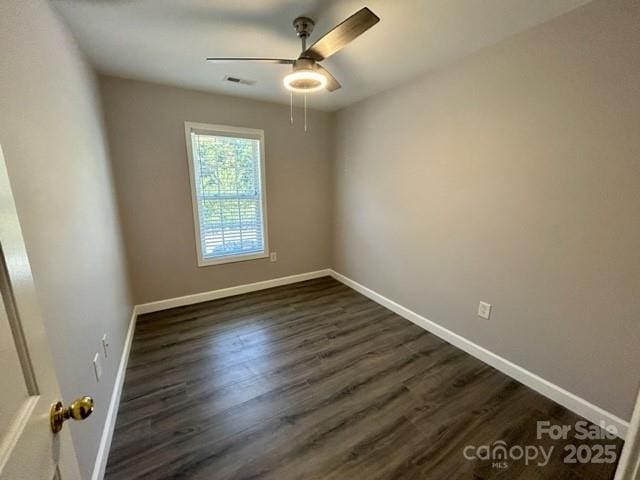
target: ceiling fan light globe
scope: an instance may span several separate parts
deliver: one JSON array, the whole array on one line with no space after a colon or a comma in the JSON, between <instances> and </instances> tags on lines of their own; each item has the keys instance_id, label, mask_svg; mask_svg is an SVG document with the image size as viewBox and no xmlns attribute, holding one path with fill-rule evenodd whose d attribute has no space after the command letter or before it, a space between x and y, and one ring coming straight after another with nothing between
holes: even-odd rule
<instances>
[{"instance_id":1,"label":"ceiling fan light globe","mask_svg":"<svg viewBox=\"0 0 640 480\"><path fill-rule=\"evenodd\" d=\"M311 93L319 91L326 88L328 81L326 77L317 71L311 70L297 70L285 76L283 80L284 86L289 90L298 93Z\"/></svg>"}]
</instances>

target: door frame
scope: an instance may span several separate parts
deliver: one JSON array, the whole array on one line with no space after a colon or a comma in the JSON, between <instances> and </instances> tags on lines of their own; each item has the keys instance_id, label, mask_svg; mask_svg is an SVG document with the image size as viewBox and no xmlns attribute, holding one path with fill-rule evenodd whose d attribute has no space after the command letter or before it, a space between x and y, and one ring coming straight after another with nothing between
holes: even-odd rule
<instances>
[{"instance_id":1,"label":"door frame","mask_svg":"<svg viewBox=\"0 0 640 480\"><path fill-rule=\"evenodd\" d=\"M614 480L636 480L640 479L640 391L639 389L633 414L629 426Z\"/></svg>"}]
</instances>

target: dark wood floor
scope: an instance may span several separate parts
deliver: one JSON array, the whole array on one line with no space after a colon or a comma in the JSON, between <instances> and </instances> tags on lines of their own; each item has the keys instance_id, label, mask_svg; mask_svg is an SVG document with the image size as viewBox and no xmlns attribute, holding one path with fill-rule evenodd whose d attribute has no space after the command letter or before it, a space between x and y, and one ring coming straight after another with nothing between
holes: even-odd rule
<instances>
[{"instance_id":1,"label":"dark wood floor","mask_svg":"<svg viewBox=\"0 0 640 480\"><path fill-rule=\"evenodd\" d=\"M548 420L557 424L573 424L580 418L329 277L142 316L137 325L107 469L107 480L160 479L425 479L612 479L615 464L563 464L565 441L536 440L536 420ZM555 447L548 466L542 467L509 460L507 468L498 468L489 460L464 460L464 446L490 445L502 439L508 445ZM605 440L601 444L614 444L619 453L621 441Z\"/></svg>"}]
</instances>

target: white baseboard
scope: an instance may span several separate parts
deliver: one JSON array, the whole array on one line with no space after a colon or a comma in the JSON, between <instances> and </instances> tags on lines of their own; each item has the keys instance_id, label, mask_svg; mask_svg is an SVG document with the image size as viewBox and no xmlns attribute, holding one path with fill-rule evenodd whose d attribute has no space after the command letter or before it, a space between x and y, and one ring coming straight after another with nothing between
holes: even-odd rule
<instances>
[{"instance_id":1,"label":"white baseboard","mask_svg":"<svg viewBox=\"0 0 640 480\"><path fill-rule=\"evenodd\" d=\"M173 298L137 305L137 313L140 315L182 306L190 305L236 295L275 287L299 282L331 275L331 270L326 269L309 272L242 285L216 290Z\"/></svg>"},{"instance_id":2,"label":"white baseboard","mask_svg":"<svg viewBox=\"0 0 640 480\"><path fill-rule=\"evenodd\" d=\"M602 422L616 427L619 436L624 439L629 427L629 423L521 367L451 331L333 270L325 269L238 286L137 305L134 307L120 362L94 469L90 480L103 480L113 434L136 322L138 315L188 305L299 282L326 276L330 276L417 325L488 364L509 376L598 425Z\"/></svg>"},{"instance_id":3,"label":"white baseboard","mask_svg":"<svg viewBox=\"0 0 640 480\"><path fill-rule=\"evenodd\" d=\"M309 272L216 290L158 301L134 306L112 394L91 480L102 480L104 476L110 447L114 430L127 366L137 319L139 315L177 307L194 304L217 299L270 288L299 282L331 275L331 271L327 269Z\"/></svg>"},{"instance_id":4,"label":"white baseboard","mask_svg":"<svg viewBox=\"0 0 640 480\"><path fill-rule=\"evenodd\" d=\"M614 426L620 438L624 439L630 423L607 411L519 366L422 316L403 306L364 286L335 271L330 270L330 275L337 280L415 324L495 368L541 394L594 423L600 425L602 421L606 426Z\"/></svg>"},{"instance_id":5,"label":"white baseboard","mask_svg":"<svg viewBox=\"0 0 640 480\"><path fill-rule=\"evenodd\" d=\"M137 318L138 314L137 310L137 306L134 306L117 373L104 427L94 468L91 478L91 480L102 480L104 476L113 435L127 366Z\"/></svg>"}]
</instances>

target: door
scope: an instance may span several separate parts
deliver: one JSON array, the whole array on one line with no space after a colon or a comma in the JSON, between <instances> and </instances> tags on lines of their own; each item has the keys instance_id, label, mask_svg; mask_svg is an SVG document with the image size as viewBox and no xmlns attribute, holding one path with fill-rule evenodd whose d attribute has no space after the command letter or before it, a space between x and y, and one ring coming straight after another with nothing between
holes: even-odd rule
<instances>
[{"instance_id":1,"label":"door","mask_svg":"<svg viewBox=\"0 0 640 480\"><path fill-rule=\"evenodd\" d=\"M50 414L51 404L61 399L52 357L37 301L31 271L11 190L3 154L0 146L0 381L0 480L79 480L80 476L68 426L55 435L50 425Z\"/></svg>"}]
</instances>

